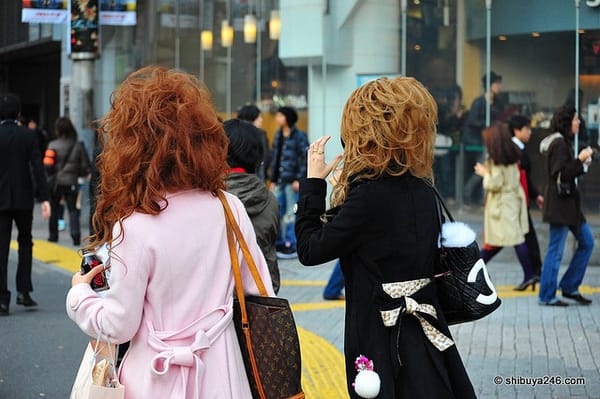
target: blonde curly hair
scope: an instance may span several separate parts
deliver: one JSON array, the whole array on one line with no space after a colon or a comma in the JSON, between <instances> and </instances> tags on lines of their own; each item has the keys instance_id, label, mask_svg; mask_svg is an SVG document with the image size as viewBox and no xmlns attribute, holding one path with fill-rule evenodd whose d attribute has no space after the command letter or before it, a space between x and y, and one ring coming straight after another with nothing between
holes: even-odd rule
<instances>
[{"instance_id":1,"label":"blonde curly hair","mask_svg":"<svg viewBox=\"0 0 600 399\"><path fill-rule=\"evenodd\" d=\"M341 205L347 196L350 185L355 181L374 179L384 175L398 176L408 172L415 176L433 180L432 166L434 154L437 118L437 105L433 97L421 83L413 78L402 77L398 78L381 78L367 83L353 91L346 103L342 114L341 139L344 146L343 165L336 185L333 190L330 203L332 207Z\"/></svg>"}]
</instances>

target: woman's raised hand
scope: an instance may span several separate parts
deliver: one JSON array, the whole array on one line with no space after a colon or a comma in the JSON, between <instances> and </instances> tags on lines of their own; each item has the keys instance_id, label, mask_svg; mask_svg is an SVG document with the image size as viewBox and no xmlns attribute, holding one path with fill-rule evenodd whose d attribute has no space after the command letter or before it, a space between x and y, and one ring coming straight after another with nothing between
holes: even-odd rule
<instances>
[{"instance_id":1,"label":"woman's raised hand","mask_svg":"<svg viewBox=\"0 0 600 399\"><path fill-rule=\"evenodd\" d=\"M336 167L342 159L342 155L337 155L331 163L327 164L325 161L325 145L331 138L331 136L323 136L312 143L309 147L307 157L307 178L318 178L325 179Z\"/></svg>"}]
</instances>

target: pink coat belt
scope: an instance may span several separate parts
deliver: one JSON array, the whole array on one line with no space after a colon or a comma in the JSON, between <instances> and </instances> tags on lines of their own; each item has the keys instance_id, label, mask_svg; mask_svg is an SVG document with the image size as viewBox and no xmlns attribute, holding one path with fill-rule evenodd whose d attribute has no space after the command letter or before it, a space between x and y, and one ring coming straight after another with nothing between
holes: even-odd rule
<instances>
[{"instance_id":1,"label":"pink coat belt","mask_svg":"<svg viewBox=\"0 0 600 399\"><path fill-rule=\"evenodd\" d=\"M216 341L232 322L233 313L232 302L206 314L181 330L175 331L155 331L151 323L147 322L149 333L148 341L150 347L159 353L153 357L151 368L156 375L163 375L167 373L172 365L179 366L182 384L182 391L186 398L187 383L191 369L195 368L194 397L198 397L198 389L205 366L201 355L211 347L212 343ZM182 341L188 341L194 339L190 345L177 345Z\"/></svg>"}]
</instances>

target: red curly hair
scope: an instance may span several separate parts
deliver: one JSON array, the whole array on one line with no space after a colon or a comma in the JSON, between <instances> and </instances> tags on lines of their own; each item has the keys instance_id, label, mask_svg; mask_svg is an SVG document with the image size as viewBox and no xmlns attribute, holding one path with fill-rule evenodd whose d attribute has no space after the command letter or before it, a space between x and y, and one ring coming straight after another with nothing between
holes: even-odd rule
<instances>
[{"instance_id":1,"label":"red curly hair","mask_svg":"<svg viewBox=\"0 0 600 399\"><path fill-rule=\"evenodd\" d=\"M96 210L93 216L93 224L96 234L90 237L89 249L117 239L112 234L113 226L118 222L122 226L122 221L134 212L156 215L169 205L165 197L166 193L192 189L214 192L224 188L224 178L228 169L226 161L228 140L215 109L208 89L194 76L178 71L156 66L149 66L132 73L112 95L111 109L100 122L99 134L103 150L97 160L100 178Z\"/></svg>"}]
</instances>

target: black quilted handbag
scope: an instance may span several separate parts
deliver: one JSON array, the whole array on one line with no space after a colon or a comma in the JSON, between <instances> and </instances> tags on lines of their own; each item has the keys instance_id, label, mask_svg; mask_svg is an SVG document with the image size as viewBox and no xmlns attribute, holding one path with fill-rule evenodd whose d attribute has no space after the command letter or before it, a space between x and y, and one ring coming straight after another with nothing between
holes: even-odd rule
<instances>
[{"instance_id":1,"label":"black quilted handbag","mask_svg":"<svg viewBox=\"0 0 600 399\"><path fill-rule=\"evenodd\" d=\"M301 355L298 335L292 311L286 298L269 297L240 229L223 194L219 191L218 196L223 205L226 216L228 243L236 289L237 297L234 302L234 313L233 318L253 399L301 399L305 397L301 385ZM244 295L240 265L235 244L236 238L251 273L261 294L260 296Z\"/></svg>"},{"instance_id":2,"label":"black quilted handbag","mask_svg":"<svg viewBox=\"0 0 600 399\"><path fill-rule=\"evenodd\" d=\"M487 316L499 307L501 302L491 281L484 262L481 258L478 245L475 240L466 246L454 247L448 247L444 245L444 241L442 237L439 260L434 280L436 285L438 300L448 325L473 321ZM454 222L453 218L437 190L433 188L436 194L438 215L440 227L440 238L442 233L442 226L445 221Z\"/></svg>"}]
</instances>

